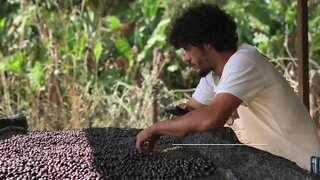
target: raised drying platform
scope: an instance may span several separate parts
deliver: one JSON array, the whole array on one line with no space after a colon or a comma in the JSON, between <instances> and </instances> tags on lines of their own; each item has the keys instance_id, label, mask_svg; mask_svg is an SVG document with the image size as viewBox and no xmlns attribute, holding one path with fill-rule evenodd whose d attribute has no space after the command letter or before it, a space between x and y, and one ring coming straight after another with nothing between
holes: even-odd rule
<instances>
[{"instance_id":1,"label":"raised drying platform","mask_svg":"<svg viewBox=\"0 0 320 180\"><path fill-rule=\"evenodd\" d=\"M217 128L199 133L190 133L187 137L179 138L178 142L184 144L229 144L231 145L211 145L189 146L184 146L185 150L200 154L201 157L212 160L216 166L216 170L212 177L212 178L233 179L296 179L320 179L312 175L306 170L299 167L293 162L265 151L260 150L249 146L243 145L240 146L231 144L240 144L234 132L231 128Z\"/></svg>"},{"instance_id":2,"label":"raised drying platform","mask_svg":"<svg viewBox=\"0 0 320 180\"><path fill-rule=\"evenodd\" d=\"M12 136L20 134L26 134L28 130L28 126L26 117L22 114L18 114L11 117L4 117L0 118L0 140L11 138Z\"/></svg>"},{"instance_id":3,"label":"raised drying platform","mask_svg":"<svg viewBox=\"0 0 320 180\"><path fill-rule=\"evenodd\" d=\"M280 157L246 146L172 146L172 144L179 143L211 143L220 144L239 143L233 131L228 128L223 128L215 129L199 133L192 133L183 138L162 137L158 143L155 152L148 154L140 154L135 151L135 137L140 130L132 129L106 128L95 128L93 129L74 130L57 132L30 132L26 135L18 135L11 138L0 141L0 179L80 179L317 179L305 170L298 167L292 162Z\"/></svg>"}]
</instances>

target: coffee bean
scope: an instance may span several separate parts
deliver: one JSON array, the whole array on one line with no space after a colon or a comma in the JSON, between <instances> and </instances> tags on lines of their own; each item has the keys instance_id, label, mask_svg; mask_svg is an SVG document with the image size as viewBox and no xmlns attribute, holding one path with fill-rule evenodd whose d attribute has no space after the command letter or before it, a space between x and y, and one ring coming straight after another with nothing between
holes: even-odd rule
<instances>
[{"instance_id":1,"label":"coffee bean","mask_svg":"<svg viewBox=\"0 0 320 180\"><path fill-rule=\"evenodd\" d=\"M135 138L139 130L133 129L107 128L96 128L94 129L74 130L57 132L37 131L30 132L26 135L18 135L8 139L0 141L0 179L98 179L96 180L105 179L195 179L210 175L214 173L215 169L214 163L204 158L191 156L184 158L173 158L166 153L161 151L157 151L149 154L137 153L135 149ZM170 146L175 141L170 137L161 137L158 144Z\"/></svg>"}]
</instances>

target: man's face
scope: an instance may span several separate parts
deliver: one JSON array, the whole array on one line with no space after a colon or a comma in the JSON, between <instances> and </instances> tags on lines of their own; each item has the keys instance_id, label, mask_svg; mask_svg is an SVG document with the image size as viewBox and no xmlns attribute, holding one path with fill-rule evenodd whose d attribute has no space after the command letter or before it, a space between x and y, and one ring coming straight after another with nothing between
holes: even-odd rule
<instances>
[{"instance_id":1,"label":"man's face","mask_svg":"<svg viewBox=\"0 0 320 180\"><path fill-rule=\"evenodd\" d=\"M183 57L184 61L188 63L195 69L197 73L200 77L204 77L212 70L209 66L208 64L208 60L207 53L201 48L190 45L187 45L189 46L183 48L185 52Z\"/></svg>"}]
</instances>

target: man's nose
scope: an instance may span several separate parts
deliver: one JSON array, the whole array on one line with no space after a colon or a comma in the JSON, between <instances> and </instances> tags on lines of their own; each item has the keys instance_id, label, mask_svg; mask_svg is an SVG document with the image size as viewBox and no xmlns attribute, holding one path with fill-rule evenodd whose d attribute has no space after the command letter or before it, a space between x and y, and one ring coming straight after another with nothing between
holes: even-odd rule
<instances>
[{"instance_id":1,"label":"man's nose","mask_svg":"<svg viewBox=\"0 0 320 180\"><path fill-rule=\"evenodd\" d=\"M190 57L189 53L185 52L184 55L183 59L185 60L183 61L190 62L191 61L191 57Z\"/></svg>"}]
</instances>

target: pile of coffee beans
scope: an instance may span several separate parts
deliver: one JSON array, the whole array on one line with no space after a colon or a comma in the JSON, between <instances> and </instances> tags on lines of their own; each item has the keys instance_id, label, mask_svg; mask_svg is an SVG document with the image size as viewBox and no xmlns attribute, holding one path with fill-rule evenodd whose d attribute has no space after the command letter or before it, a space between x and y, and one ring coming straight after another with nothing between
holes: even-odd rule
<instances>
[{"instance_id":1,"label":"pile of coffee beans","mask_svg":"<svg viewBox=\"0 0 320 180\"><path fill-rule=\"evenodd\" d=\"M68 131L54 132L38 131L30 132L26 135L18 135L8 139L0 140L0 179L101 179L197 179L209 176L215 173L216 168L212 161L191 153L187 154L183 149L174 149L171 144L174 143L174 139L170 137L165 137L161 138L157 145L158 148L152 153L138 153L135 149L135 138L139 130L131 129L109 128L97 128L93 129L73 130ZM164 150L172 148L169 151Z\"/></svg>"}]
</instances>

